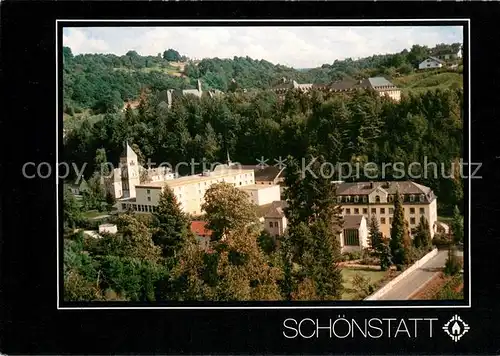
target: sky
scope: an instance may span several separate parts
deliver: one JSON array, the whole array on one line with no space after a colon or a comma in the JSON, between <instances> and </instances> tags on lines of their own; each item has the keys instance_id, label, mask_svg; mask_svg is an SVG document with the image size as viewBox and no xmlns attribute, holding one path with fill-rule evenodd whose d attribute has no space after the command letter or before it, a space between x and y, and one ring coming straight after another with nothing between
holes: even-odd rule
<instances>
[{"instance_id":1,"label":"sky","mask_svg":"<svg viewBox=\"0 0 500 356\"><path fill-rule=\"evenodd\" d=\"M123 55L130 50L134 50L141 55L156 55L170 48L177 50L180 54L194 59L211 58L228 58L249 56L254 59L264 59L275 64L280 64L296 68L312 68L341 59L365 57L377 54L396 53L415 44L433 46L439 43L463 43L463 31L461 26L402 27L247 27L234 27L81 27L63 28L63 45L71 48L73 54L92 53L108 53Z\"/></svg>"}]
</instances>

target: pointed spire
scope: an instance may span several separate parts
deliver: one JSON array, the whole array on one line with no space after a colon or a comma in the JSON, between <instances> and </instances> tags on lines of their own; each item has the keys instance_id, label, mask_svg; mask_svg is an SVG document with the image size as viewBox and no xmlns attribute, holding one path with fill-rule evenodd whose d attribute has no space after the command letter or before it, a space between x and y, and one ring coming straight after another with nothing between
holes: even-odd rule
<instances>
[{"instance_id":1,"label":"pointed spire","mask_svg":"<svg viewBox=\"0 0 500 356\"><path fill-rule=\"evenodd\" d=\"M231 162L228 150L227 151L227 165L230 166L231 166Z\"/></svg>"}]
</instances>

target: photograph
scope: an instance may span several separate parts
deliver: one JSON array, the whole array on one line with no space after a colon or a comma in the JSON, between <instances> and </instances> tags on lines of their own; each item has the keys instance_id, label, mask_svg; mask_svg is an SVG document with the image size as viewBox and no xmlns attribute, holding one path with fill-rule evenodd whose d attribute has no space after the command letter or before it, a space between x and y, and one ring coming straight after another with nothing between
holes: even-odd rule
<instances>
[{"instance_id":1,"label":"photograph","mask_svg":"<svg viewBox=\"0 0 500 356\"><path fill-rule=\"evenodd\" d=\"M216 306L239 302L326 305L348 302L353 305L388 301L469 304L468 235L469 200L466 180L473 178L463 152L469 152L464 125L471 121L464 101L469 89L464 87L464 67L468 62L464 27L438 22L434 24L376 25L361 21L356 25L259 25L248 23L202 26L170 23L164 26L130 25L63 26L57 53L59 69L59 176L64 184L59 184L59 304L120 302L153 305L193 303Z\"/></svg>"}]
</instances>

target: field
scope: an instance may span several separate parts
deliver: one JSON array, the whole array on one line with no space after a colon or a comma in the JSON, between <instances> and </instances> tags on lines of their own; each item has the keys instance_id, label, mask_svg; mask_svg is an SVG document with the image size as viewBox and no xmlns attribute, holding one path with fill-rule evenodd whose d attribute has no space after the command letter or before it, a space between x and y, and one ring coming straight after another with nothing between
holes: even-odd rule
<instances>
[{"instance_id":1,"label":"field","mask_svg":"<svg viewBox=\"0 0 500 356\"><path fill-rule=\"evenodd\" d=\"M381 271L365 269L343 268L342 270L342 274L344 281L345 292L342 297L343 300L351 300L356 299L356 293L353 289L352 281L355 275L359 274L366 278L370 278L370 284L376 284L386 277L388 273L387 271Z\"/></svg>"},{"instance_id":2,"label":"field","mask_svg":"<svg viewBox=\"0 0 500 356\"><path fill-rule=\"evenodd\" d=\"M418 72L405 76L398 77L391 79L393 83L401 88L403 93L420 93L428 90L443 89L463 88L463 75L457 72L447 71L427 71L425 72Z\"/></svg>"}]
</instances>

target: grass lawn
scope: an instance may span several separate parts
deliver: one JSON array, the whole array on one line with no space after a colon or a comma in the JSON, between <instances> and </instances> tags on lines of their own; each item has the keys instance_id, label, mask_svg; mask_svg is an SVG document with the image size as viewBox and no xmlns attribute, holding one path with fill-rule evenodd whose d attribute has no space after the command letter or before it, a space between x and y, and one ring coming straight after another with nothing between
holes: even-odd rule
<instances>
[{"instance_id":1,"label":"grass lawn","mask_svg":"<svg viewBox=\"0 0 500 356\"><path fill-rule=\"evenodd\" d=\"M108 215L108 213L106 212L100 212L96 210L91 210L82 213L84 217L89 219L104 215Z\"/></svg>"},{"instance_id":2,"label":"grass lawn","mask_svg":"<svg viewBox=\"0 0 500 356\"><path fill-rule=\"evenodd\" d=\"M346 290L341 298L344 300L351 300L355 299L355 293L349 291L349 289L353 289L352 282L353 277L358 273L365 277L370 278L370 284L376 283L386 276L388 272L386 271L366 270L362 269L358 269L342 268L342 274L344 281L344 286Z\"/></svg>"}]
</instances>

